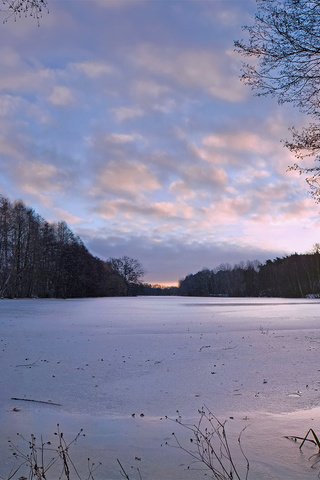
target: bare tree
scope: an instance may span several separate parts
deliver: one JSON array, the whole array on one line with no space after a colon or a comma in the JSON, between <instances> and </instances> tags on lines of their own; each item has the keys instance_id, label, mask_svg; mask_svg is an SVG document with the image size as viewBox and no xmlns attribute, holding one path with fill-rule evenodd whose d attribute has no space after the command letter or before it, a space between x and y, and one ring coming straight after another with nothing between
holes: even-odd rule
<instances>
[{"instance_id":1,"label":"bare tree","mask_svg":"<svg viewBox=\"0 0 320 480\"><path fill-rule=\"evenodd\" d=\"M122 276L126 283L128 287L133 284L138 284L142 278L144 274L144 270L142 264L138 260L131 258L127 256L124 256L120 258L111 258L107 261L111 266L115 272Z\"/></svg>"},{"instance_id":2,"label":"bare tree","mask_svg":"<svg viewBox=\"0 0 320 480\"><path fill-rule=\"evenodd\" d=\"M47 0L0 0L0 10L3 14L5 24L12 17L15 21L19 18L24 17L31 17L37 21L38 23L44 12L48 12L48 5Z\"/></svg>"},{"instance_id":3,"label":"bare tree","mask_svg":"<svg viewBox=\"0 0 320 480\"><path fill-rule=\"evenodd\" d=\"M314 156L315 160L320 161L320 125L319 121L320 109L320 0L257 0L257 12L255 16L253 25L242 27L247 35L247 40L239 40L235 42L235 49L253 62L243 64L242 80L253 88L258 95L270 95L276 97L280 104L290 103L314 119L309 125L300 131L292 128L292 140L284 143L299 159L309 156ZM295 163L291 168L308 175L307 180L311 188L311 192L316 201L320 202L320 167L304 168Z\"/></svg>"}]
</instances>

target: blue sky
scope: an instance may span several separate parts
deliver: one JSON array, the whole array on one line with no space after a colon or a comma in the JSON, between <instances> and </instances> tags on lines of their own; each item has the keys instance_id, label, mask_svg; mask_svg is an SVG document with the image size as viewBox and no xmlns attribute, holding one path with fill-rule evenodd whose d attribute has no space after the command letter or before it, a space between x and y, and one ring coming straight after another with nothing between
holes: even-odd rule
<instances>
[{"instance_id":1,"label":"blue sky","mask_svg":"<svg viewBox=\"0 0 320 480\"><path fill-rule=\"evenodd\" d=\"M287 253L308 251L319 238L319 210L310 197L303 177L286 170L295 160L279 141L289 137L288 127L305 123L303 116L289 107L279 107L273 99L256 97L239 80L241 60L233 49L233 41L242 37L241 26L248 23L255 10L254 0L49 0L50 15L43 15L40 27L30 19L11 20L0 27L0 192L12 200L21 199L49 221L65 220L83 240L92 253L103 258L126 255L140 259L146 270L145 280L154 283L173 283L187 274L205 267L213 268L222 263L268 258Z\"/></svg>"}]
</instances>

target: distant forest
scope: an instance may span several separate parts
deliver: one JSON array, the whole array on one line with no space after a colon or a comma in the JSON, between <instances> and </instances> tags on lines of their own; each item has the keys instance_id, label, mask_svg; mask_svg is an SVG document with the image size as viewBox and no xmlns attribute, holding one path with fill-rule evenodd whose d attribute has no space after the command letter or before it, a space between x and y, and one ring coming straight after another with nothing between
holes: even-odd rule
<instances>
[{"instance_id":1,"label":"distant forest","mask_svg":"<svg viewBox=\"0 0 320 480\"><path fill-rule=\"evenodd\" d=\"M80 238L73 233L65 222L50 224L21 201L11 202L0 194L0 298L64 298L145 295L223 296L244 297L295 297L320 296L320 245L315 245L313 252L308 254L297 254L266 261L263 265L257 261L244 263L233 266L226 264L212 270L204 269L181 280L178 287L161 288L161 286L142 283L143 268L139 261L126 256L119 258L111 258L105 261L92 255L85 246Z\"/></svg>"},{"instance_id":2,"label":"distant forest","mask_svg":"<svg viewBox=\"0 0 320 480\"><path fill-rule=\"evenodd\" d=\"M220 296L243 297L318 297L320 293L320 245L315 245L314 252L307 254L295 254L272 260L267 260L263 265L257 261L244 263L235 266L223 265L213 270L204 269L195 274L189 275L179 283L179 295L200 296Z\"/></svg>"}]
</instances>

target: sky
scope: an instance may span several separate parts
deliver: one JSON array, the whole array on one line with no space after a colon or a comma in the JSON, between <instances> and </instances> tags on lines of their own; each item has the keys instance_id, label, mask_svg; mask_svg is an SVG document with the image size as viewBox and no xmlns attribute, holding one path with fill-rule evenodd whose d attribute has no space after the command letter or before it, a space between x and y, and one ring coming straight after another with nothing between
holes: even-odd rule
<instances>
[{"instance_id":1,"label":"sky","mask_svg":"<svg viewBox=\"0 0 320 480\"><path fill-rule=\"evenodd\" d=\"M261 261L294 252L302 253L310 250L320 237L319 207L311 200L304 177L286 170L295 160L279 140L291 137L287 127L303 125L306 119L290 106L278 106L275 99L257 97L239 80L242 59L234 52L233 41L245 36L240 27L250 23L255 11L255 0L48 0L50 13L43 15L39 25L31 19L10 20L0 26L0 193L13 201L19 198L50 222L66 221L72 230L81 237L90 252L104 259L126 255L140 260L146 272L144 280L151 283L174 284L188 274L223 264L257 259Z\"/></svg>"}]
</instances>

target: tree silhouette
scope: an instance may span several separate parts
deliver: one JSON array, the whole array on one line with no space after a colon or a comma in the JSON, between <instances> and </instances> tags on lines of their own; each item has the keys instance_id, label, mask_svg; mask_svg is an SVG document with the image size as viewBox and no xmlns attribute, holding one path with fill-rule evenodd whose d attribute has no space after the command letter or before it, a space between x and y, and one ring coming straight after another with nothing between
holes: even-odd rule
<instances>
[{"instance_id":1,"label":"tree silhouette","mask_svg":"<svg viewBox=\"0 0 320 480\"><path fill-rule=\"evenodd\" d=\"M71 298L78 297L115 296L127 294L127 286L124 279L105 262L91 254L80 239L73 233L64 221L51 225L20 201L12 203L0 194L0 297L18 298L27 297L56 297Z\"/></svg>"},{"instance_id":2,"label":"tree silhouette","mask_svg":"<svg viewBox=\"0 0 320 480\"><path fill-rule=\"evenodd\" d=\"M315 160L320 161L320 125L319 121L320 111L320 0L257 0L257 12L255 16L253 25L242 27L247 35L247 40L239 40L235 42L235 48L239 53L254 61L243 64L242 80L253 88L257 95L270 95L275 97L280 104L289 103L308 115L313 119L308 126L299 131L292 127L292 140L284 142L286 146L300 159L309 156L314 156ZM304 168L295 163L291 168L308 175L307 180L311 188L311 192L316 201L320 201L320 167Z\"/></svg>"},{"instance_id":3,"label":"tree silhouette","mask_svg":"<svg viewBox=\"0 0 320 480\"><path fill-rule=\"evenodd\" d=\"M116 271L124 278L127 283L137 283L144 274L143 268L141 264L138 260L131 258L127 256L124 256L120 258L111 258L108 260L112 267Z\"/></svg>"}]
</instances>

